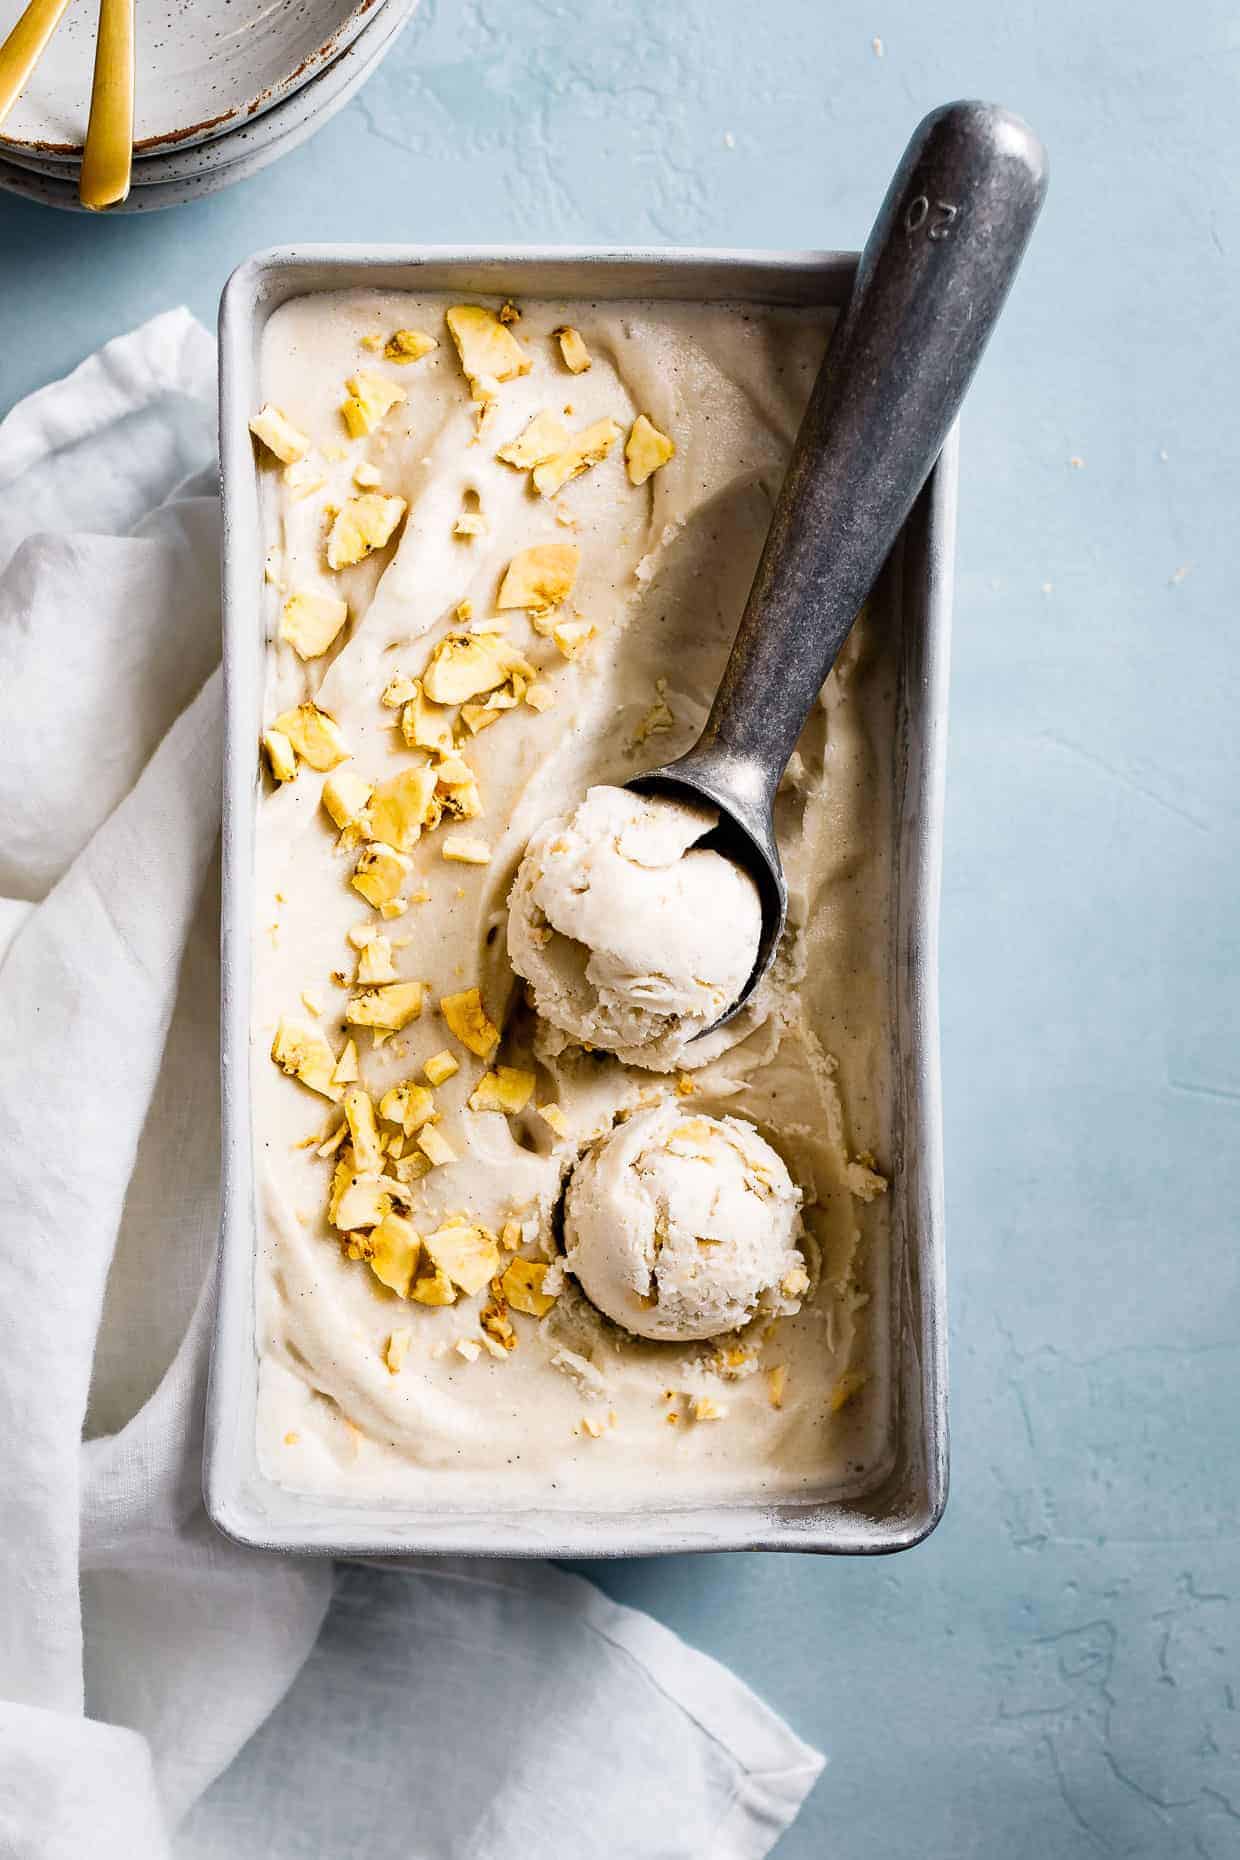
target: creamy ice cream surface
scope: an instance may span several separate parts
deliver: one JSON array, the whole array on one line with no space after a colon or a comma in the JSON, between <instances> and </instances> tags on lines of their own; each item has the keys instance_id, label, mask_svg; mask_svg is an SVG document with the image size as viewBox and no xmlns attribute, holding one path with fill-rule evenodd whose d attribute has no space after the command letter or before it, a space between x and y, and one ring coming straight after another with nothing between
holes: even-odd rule
<instances>
[{"instance_id":1,"label":"creamy ice cream surface","mask_svg":"<svg viewBox=\"0 0 1240 1860\"><path fill-rule=\"evenodd\" d=\"M566 1194L564 1231L566 1264L597 1308L635 1335L678 1342L717 1336L746 1327L761 1310L768 1317L795 1312L809 1281L798 1245L800 1196L781 1158L751 1125L739 1119L694 1116L675 1100L638 1112L607 1135L575 1167Z\"/></svg>"},{"instance_id":2,"label":"creamy ice cream surface","mask_svg":"<svg viewBox=\"0 0 1240 1860\"><path fill-rule=\"evenodd\" d=\"M696 845L718 822L715 811L601 785L592 789L571 815L546 821L530 839L509 899L508 950L514 969L530 983L534 1007L552 1024L583 1042L605 1049L629 1064L663 1071L700 1062L690 1043L732 1004L753 972L761 927L761 905L754 880L724 855Z\"/></svg>"},{"instance_id":3,"label":"creamy ice cream surface","mask_svg":"<svg viewBox=\"0 0 1240 1860\"><path fill-rule=\"evenodd\" d=\"M267 651L257 821L252 1073L257 1212L258 1457L267 1476L299 1491L404 1507L618 1511L822 1495L866 1485L885 1461L891 1432L886 1174L891 1155L889 959L900 607L881 598L860 621L802 736L777 800L776 825L790 893L789 928L768 979L733 1022L695 1041L749 977L759 922L752 881L707 846L710 811L637 798L624 784L695 741L724 665L827 330L814 313L727 304L487 301L372 291L293 298L266 322L254 429L268 557L259 617Z\"/></svg>"}]
</instances>

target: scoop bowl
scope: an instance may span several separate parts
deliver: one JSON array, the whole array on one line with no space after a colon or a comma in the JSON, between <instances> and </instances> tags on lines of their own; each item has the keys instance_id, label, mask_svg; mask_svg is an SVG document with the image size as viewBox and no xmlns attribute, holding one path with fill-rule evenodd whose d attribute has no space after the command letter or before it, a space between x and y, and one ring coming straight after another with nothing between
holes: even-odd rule
<instances>
[{"instance_id":1,"label":"scoop bowl","mask_svg":"<svg viewBox=\"0 0 1240 1860\"><path fill-rule=\"evenodd\" d=\"M723 854L750 874L758 889L761 908L761 930L754 968L740 993L723 1014L694 1038L699 1039L730 1021L747 1003L772 962L786 923L787 889L776 842L770 797L765 793L766 769L740 763L726 751L707 744L703 737L693 751L673 763L634 778L625 785L636 793L692 803L706 803L718 812L718 823L699 844Z\"/></svg>"}]
</instances>

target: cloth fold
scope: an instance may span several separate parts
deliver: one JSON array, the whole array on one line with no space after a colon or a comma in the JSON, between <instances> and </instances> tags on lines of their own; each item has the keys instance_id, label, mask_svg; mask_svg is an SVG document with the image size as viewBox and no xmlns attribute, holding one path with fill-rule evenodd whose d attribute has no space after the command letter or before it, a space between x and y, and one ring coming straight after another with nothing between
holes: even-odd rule
<instances>
[{"instance_id":1,"label":"cloth fold","mask_svg":"<svg viewBox=\"0 0 1240 1860\"><path fill-rule=\"evenodd\" d=\"M0 1107L8 1142L0 1189L0 1840L5 1860L158 1860L159 1856L387 1855L696 1856L758 1860L796 1813L822 1762L736 1679L660 1627L564 1572L537 1565L441 1561L339 1572L317 1560L265 1557L220 1538L202 1513L199 1468L218 1203L217 866L220 724L217 502L214 483L212 342L186 311L174 311L119 339L0 421Z\"/></svg>"}]
</instances>

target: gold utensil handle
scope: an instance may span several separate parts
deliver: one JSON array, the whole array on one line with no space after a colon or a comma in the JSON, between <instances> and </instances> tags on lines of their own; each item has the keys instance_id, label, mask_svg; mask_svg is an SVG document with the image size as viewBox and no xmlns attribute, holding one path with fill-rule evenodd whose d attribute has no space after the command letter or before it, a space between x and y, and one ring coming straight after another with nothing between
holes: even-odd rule
<instances>
[{"instance_id":1,"label":"gold utensil handle","mask_svg":"<svg viewBox=\"0 0 1240 1860\"><path fill-rule=\"evenodd\" d=\"M0 124L2 124L25 85L68 4L68 0L31 0L0 48Z\"/></svg>"},{"instance_id":2,"label":"gold utensil handle","mask_svg":"<svg viewBox=\"0 0 1240 1860\"><path fill-rule=\"evenodd\" d=\"M134 79L134 0L101 0L90 112L80 177L79 196L83 206L98 211L125 199L130 189L133 143Z\"/></svg>"}]
</instances>

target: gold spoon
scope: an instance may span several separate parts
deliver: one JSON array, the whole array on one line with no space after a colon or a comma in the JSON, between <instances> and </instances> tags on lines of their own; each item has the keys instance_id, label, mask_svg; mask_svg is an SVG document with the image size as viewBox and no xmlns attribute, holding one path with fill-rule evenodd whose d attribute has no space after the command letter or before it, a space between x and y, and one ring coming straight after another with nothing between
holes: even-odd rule
<instances>
[{"instance_id":1,"label":"gold spoon","mask_svg":"<svg viewBox=\"0 0 1240 1860\"><path fill-rule=\"evenodd\" d=\"M133 146L134 81L134 21L133 0L101 0L90 111L79 183L79 197L83 206L93 210L104 209L126 199L130 188Z\"/></svg>"},{"instance_id":2,"label":"gold spoon","mask_svg":"<svg viewBox=\"0 0 1240 1860\"><path fill-rule=\"evenodd\" d=\"M68 0L31 0L0 48L0 125L4 121L28 80L68 4Z\"/></svg>"}]
</instances>

